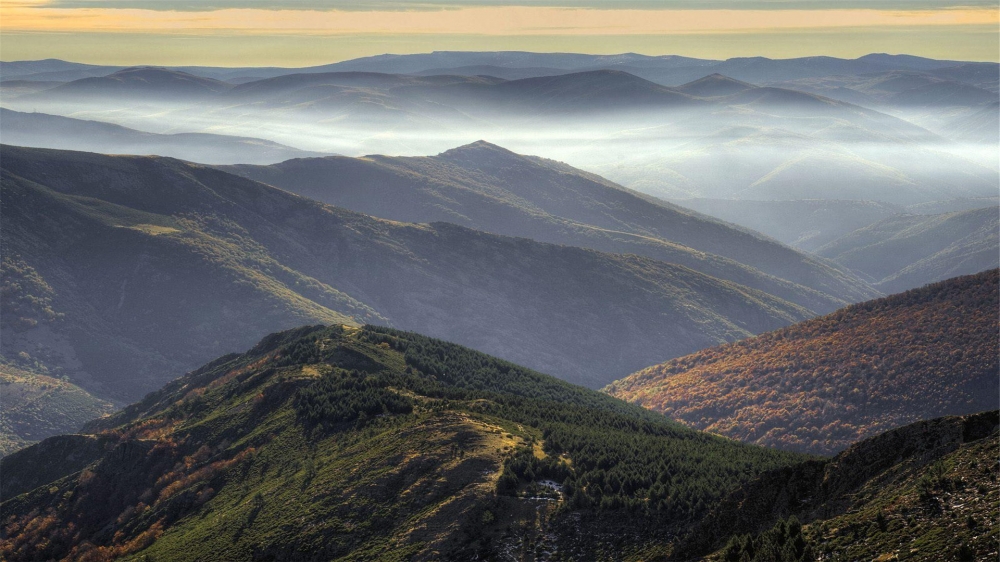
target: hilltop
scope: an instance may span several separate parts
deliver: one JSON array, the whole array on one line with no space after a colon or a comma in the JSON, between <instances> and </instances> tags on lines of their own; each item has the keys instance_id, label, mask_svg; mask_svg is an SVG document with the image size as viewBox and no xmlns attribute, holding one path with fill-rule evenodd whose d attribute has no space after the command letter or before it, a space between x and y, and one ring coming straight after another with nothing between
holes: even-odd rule
<instances>
[{"instance_id":1,"label":"hilltop","mask_svg":"<svg viewBox=\"0 0 1000 562\"><path fill-rule=\"evenodd\" d=\"M982 411L997 405L1000 338L997 311L1000 307L1000 274L996 269L961 277L846 308L838 312L735 343L711 348L640 371L605 388L610 394L648 407L694 427L752 443L830 455L861 439L920 419Z\"/></svg>"},{"instance_id":2,"label":"hilltop","mask_svg":"<svg viewBox=\"0 0 1000 562\"><path fill-rule=\"evenodd\" d=\"M685 428L640 408L450 343L389 329L314 326L268 336L248 352L221 357L109 418L91 424L84 435L52 438L3 459L5 524L0 548L7 559L143 556L153 560L244 559L249 557L401 560L491 558L502 555L616 559L653 557L732 489L769 469L792 465L802 457L738 443Z\"/></svg>"}]
</instances>

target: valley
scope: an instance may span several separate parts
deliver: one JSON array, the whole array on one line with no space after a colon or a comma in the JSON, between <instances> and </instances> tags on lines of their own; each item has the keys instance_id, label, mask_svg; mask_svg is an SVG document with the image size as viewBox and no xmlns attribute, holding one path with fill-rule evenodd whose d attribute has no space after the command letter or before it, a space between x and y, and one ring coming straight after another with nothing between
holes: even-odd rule
<instances>
[{"instance_id":1,"label":"valley","mask_svg":"<svg viewBox=\"0 0 1000 562\"><path fill-rule=\"evenodd\" d=\"M5 53L37 41L63 58L0 61L0 557L20 561L465 561L763 562L995 560L1000 550L1000 402L1000 111L1000 65L993 55L963 60L959 29L985 17L976 46L995 41L995 14L972 7L910 2L894 7L803 2L612 3L334 3L231 2L211 4L129 2L32 2L0 7ZM906 38L930 20L936 29L914 54L870 53L877 43L833 41L875 15L888 17L862 33ZM763 37L786 46L757 53L732 47L752 30ZM679 55L650 55L677 41L713 46ZM515 45L580 46L580 52L513 50ZM837 56L815 56L807 46L821 37ZM690 26L713 17L731 27L709 31ZM608 51L623 42L658 46ZM402 31L433 16L428 29ZM411 45L439 41L428 53Z\"/></svg>"}]
</instances>

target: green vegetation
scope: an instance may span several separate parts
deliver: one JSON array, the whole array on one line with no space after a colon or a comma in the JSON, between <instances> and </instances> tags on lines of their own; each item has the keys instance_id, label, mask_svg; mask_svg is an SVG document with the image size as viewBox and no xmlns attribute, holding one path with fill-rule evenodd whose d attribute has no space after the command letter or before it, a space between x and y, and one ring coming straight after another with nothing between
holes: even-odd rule
<instances>
[{"instance_id":1,"label":"green vegetation","mask_svg":"<svg viewBox=\"0 0 1000 562\"><path fill-rule=\"evenodd\" d=\"M997 556L1000 519L997 456L1000 452L1000 412L993 411L961 417L949 417L915 423L857 443L831 460L808 462L762 475L722 501L677 547L673 555L685 561L715 551L710 561L749 559L772 560L791 559L792 552L785 552L791 527L801 526L801 540L795 540L795 553L811 552L810 558L843 562L858 560L990 560ZM772 554L760 554L764 548ZM772 558L776 550L781 558Z\"/></svg>"},{"instance_id":2,"label":"green vegetation","mask_svg":"<svg viewBox=\"0 0 1000 562\"><path fill-rule=\"evenodd\" d=\"M721 562L799 562L815 560L815 554L811 546L807 543L802 534L802 526L794 516L788 519L780 521L771 529L756 536L742 535L732 537L721 553Z\"/></svg>"},{"instance_id":3,"label":"green vegetation","mask_svg":"<svg viewBox=\"0 0 1000 562\"><path fill-rule=\"evenodd\" d=\"M705 350L643 370L606 388L610 394L645 406L694 427L752 443L819 454L832 454L863 438L922 419L983 411L997 406L1000 336L997 312L1000 306L1000 271L994 270L957 278L882 299L854 305L837 312L747 340Z\"/></svg>"},{"instance_id":4,"label":"green vegetation","mask_svg":"<svg viewBox=\"0 0 1000 562\"><path fill-rule=\"evenodd\" d=\"M993 433L990 437L967 444L920 469L901 467L891 486L873 482L862 488L858 509L808 526L804 532L818 552L837 562L880 557L886 560L932 561L946 559L959 561L990 560L997 557L1000 540L1000 485L997 481L996 459L1000 456L1000 435Z\"/></svg>"},{"instance_id":5,"label":"green vegetation","mask_svg":"<svg viewBox=\"0 0 1000 562\"><path fill-rule=\"evenodd\" d=\"M53 558L185 560L248 557L403 560L412 555L462 559L505 552L549 551L557 559L617 559L649 556L707 512L728 491L769 469L792 465L802 457L745 445L688 429L644 409L453 344L388 328L308 327L269 336L246 354L224 356L86 429L109 443L85 469L69 467L30 491L5 500L1 553L8 559ZM0 469L16 478L26 459L44 463L46 441L3 461ZM93 455L93 442L80 440L80 445Z\"/></svg>"},{"instance_id":6,"label":"green vegetation","mask_svg":"<svg viewBox=\"0 0 1000 562\"><path fill-rule=\"evenodd\" d=\"M0 364L0 394L4 406L0 410L0 456L6 455L27 445L54 435L76 432L84 423L112 412L112 404L96 398L79 387L60 379L23 370L13 366Z\"/></svg>"}]
</instances>

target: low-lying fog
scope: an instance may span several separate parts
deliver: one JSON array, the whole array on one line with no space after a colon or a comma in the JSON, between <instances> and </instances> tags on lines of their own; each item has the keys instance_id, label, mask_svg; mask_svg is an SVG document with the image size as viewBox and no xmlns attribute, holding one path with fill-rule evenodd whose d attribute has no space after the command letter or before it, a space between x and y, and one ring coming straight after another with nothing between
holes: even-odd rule
<instances>
[{"instance_id":1,"label":"low-lying fog","mask_svg":"<svg viewBox=\"0 0 1000 562\"><path fill-rule=\"evenodd\" d=\"M775 200L811 198L876 200L905 205L961 197L989 197L997 195L998 175L996 143L955 141L895 117L850 106L803 107L778 103L704 104L693 107L620 110L616 108L575 110L571 103L531 109L484 107L481 111L414 104L406 108L356 97L348 101L295 103L283 99L232 103L80 101L54 100L22 96L4 100L5 108L111 123L154 134L206 133L263 139L304 151L351 156L378 154L409 156L432 155L482 138L516 152L559 160L652 195L669 199L708 198ZM233 151L214 155L211 143L199 148L199 162L231 163ZM53 148L87 147L86 134L70 144L72 132L67 131ZM274 160L287 153L273 152L267 158ZM262 164L265 157L249 157Z\"/></svg>"}]
</instances>

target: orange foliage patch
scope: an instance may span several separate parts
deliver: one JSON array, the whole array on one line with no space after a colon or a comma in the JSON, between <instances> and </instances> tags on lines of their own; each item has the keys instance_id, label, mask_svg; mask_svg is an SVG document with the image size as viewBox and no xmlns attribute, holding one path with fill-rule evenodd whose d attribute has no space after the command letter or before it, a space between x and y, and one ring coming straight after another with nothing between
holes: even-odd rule
<instances>
[{"instance_id":1,"label":"orange foliage patch","mask_svg":"<svg viewBox=\"0 0 1000 562\"><path fill-rule=\"evenodd\" d=\"M609 393L663 413L689 425L748 442L822 454L833 453L862 438L922 419L996 409L1000 325L998 321L1000 274L995 270L943 282L897 295L848 307L835 313L746 340L708 349L646 369L608 386Z\"/></svg>"}]
</instances>

